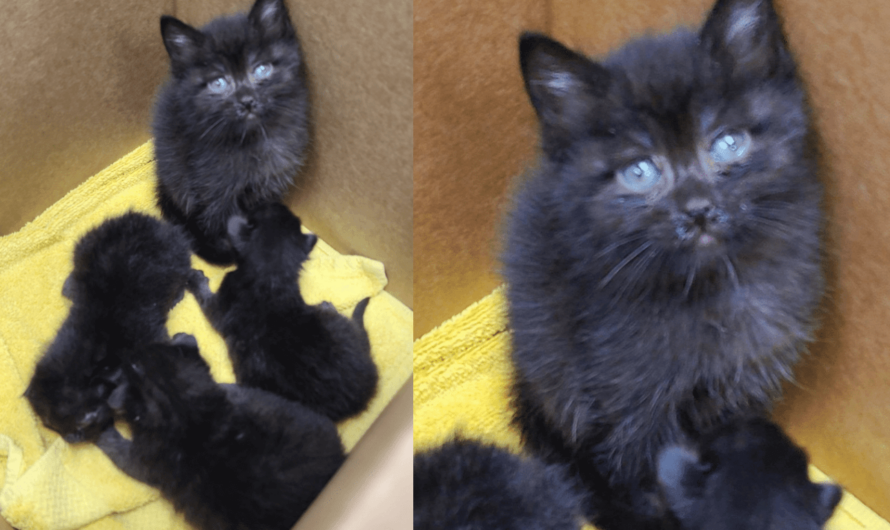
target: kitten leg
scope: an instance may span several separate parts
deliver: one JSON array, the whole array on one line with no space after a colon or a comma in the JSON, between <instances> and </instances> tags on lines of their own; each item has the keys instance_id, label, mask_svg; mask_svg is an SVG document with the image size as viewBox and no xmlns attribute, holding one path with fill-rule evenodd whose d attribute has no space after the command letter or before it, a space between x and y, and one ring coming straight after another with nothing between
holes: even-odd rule
<instances>
[{"instance_id":1,"label":"kitten leg","mask_svg":"<svg viewBox=\"0 0 890 530\"><path fill-rule=\"evenodd\" d=\"M132 442L124 438L112 425L105 430L96 441L96 444L116 466L129 476L141 482L151 485L146 469L133 459L131 452Z\"/></svg>"},{"instance_id":2,"label":"kitten leg","mask_svg":"<svg viewBox=\"0 0 890 530\"><path fill-rule=\"evenodd\" d=\"M192 292L202 309L206 306L213 297L213 294L209 287L209 280L203 272L193 268L188 279L187 287L190 292Z\"/></svg>"}]
</instances>

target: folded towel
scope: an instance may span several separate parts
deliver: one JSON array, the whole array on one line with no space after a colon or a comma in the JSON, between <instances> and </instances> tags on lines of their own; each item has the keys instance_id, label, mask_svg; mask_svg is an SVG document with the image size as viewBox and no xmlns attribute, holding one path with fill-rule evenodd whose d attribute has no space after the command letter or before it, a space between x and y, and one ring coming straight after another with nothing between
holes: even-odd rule
<instances>
[{"instance_id":1,"label":"folded towel","mask_svg":"<svg viewBox=\"0 0 890 530\"><path fill-rule=\"evenodd\" d=\"M510 385L512 374L510 355L510 339L504 287L501 286L456 316L417 340L414 345L414 430L415 450L419 451L440 445L458 432L467 438L484 440L519 454L522 449L520 433L511 423ZM882 519L852 495L845 492L841 503L826 526L826 530L890 530L890 523ZM813 481L829 481L828 477L813 466L809 466ZM585 529L594 529L588 524Z\"/></svg>"},{"instance_id":2,"label":"folded towel","mask_svg":"<svg viewBox=\"0 0 890 530\"><path fill-rule=\"evenodd\" d=\"M18 232L0 238L0 390L0 514L19 530L190 528L154 490L124 475L92 444L67 445L57 433L44 427L22 395L29 382L36 364L67 315L70 302L61 295L62 286L72 267L71 254L79 237L105 220L132 210L161 216L154 202L154 167L151 143L145 144L75 189ZM337 425L346 448L349 452L411 374L412 311L383 290L387 282L382 263L361 257L341 255L320 240L305 265L299 283L308 304L330 301L343 315L350 315L358 300L372 296L365 317L374 359L380 370L378 392L365 413ZM233 383L234 377L224 341L207 322L190 293L169 313L168 333L186 332L195 336L216 380ZM204 271L215 291L229 268L215 267L194 256L193 266Z\"/></svg>"}]
</instances>

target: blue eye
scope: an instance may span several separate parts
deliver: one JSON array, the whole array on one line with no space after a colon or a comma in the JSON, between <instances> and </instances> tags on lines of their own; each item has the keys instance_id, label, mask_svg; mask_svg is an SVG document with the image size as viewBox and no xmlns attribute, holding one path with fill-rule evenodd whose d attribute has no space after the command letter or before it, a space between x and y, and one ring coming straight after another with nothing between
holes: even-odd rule
<instances>
[{"instance_id":1,"label":"blue eye","mask_svg":"<svg viewBox=\"0 0 890 530\"><path fill-rule=\"evenodd\" d=\"M254 78L260 80L268 78L272 73L273 69L272 65L264 63L265 64L261 64L254 68L252 74Z\"/></svg>"},{"instance_id":2,"label":"blue eye","mask_svg":"<svg viewBox=\"0 0 890 530\"><path fill-rule=\"evenodd\" d=\"M709 152L710 156L715 162L723 164L735 162L743 158L749 150L751 143L751 137L746 131L731 131L720 135L712 144Z\"/></svg>"},{"instance_id":3,"label":"blue eye","mask_svg":"<svg viewBox=\"0 0 890 530\"><path fill-rule=\"evenodd\" d=\"M647 191L654 187L661 177L661 172L655 164L649 159L643 159L637 161L630 165L618 170L616 176L618 180L624 187L633 192L639 193Z\"/></svg>"},{"instance_id":4,"label":"blue eye","mask_svg":"<svg viewBox=\"0 0 890 530\"><path fill-rule=\"evenodd\" d=\"M224 77L220 77L215 79L207 84L207 88L212 92L217 93L221 93L227 90L229 85L227 81Z\"/></svg>"}]
</instances>

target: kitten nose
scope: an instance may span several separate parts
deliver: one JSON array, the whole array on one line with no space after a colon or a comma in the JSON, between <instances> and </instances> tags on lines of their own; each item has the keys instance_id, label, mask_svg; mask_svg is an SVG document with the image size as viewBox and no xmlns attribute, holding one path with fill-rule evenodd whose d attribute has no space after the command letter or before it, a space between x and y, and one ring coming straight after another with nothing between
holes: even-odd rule
<instances>
[{"instance_id":1,"label":"kitten nose","mask_svg":"<svg viewBox=\"0 0 890 530\"><path fill-rule=\"evenodd\" d=\"M693 197L687 201L684 207L687 214L691 217L698 218L706 216L710 212L713 207L712 203L709 199L702 197Z\"/></svg>"},{"instance_id":2,"label":"kitten nose","mask_svg":"<svg viewBox=\"0 0 890 530\"><path fill-rule=\"evenodd\" d=\"M245 95L240 98L240 102L245 109L249 111L254 109L255 103L255 98L250 95Z\"/></svg>"}]
</instances>

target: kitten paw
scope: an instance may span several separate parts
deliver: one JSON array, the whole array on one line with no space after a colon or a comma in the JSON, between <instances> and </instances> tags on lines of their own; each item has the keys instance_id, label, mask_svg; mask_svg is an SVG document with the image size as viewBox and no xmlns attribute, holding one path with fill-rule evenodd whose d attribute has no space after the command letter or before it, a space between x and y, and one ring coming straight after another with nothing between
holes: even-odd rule
<instances>
[{"instance_id":1,"label":"kitten paw","mask_svg":"<svg viewBox=\"0 0 890 530\"><path fill-rule=\"evenodd\" d=\"M187 282L187 288L195 297L202 307L213 295L213 294L209 287L209 280L201 270L192 269Z\"/></svg>"},{"instance_id":2,"label":"kitten paw","mask_svg":"<svg viewBox=\"0 0 890 530\"><path fill-rule=\"evenodd\" d=\"M171 340L171 344L175 346L185 346L193 348L197 348L198 344L196 339L192 334L181 332L174 335Z\"/></svg>"}]
</instances>

